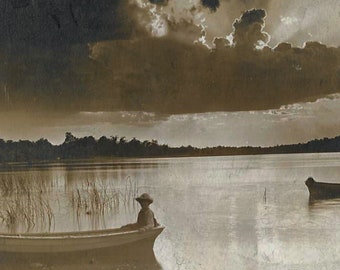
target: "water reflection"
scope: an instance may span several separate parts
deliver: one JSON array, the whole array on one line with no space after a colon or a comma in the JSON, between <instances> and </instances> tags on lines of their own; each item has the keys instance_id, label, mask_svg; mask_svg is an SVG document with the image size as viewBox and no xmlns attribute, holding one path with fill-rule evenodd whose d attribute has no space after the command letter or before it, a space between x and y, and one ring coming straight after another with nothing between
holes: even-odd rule
<instances>
[{"instance_id":1,"label":"water reflection","mask_svg":"<svg viewBox=\"0 0 340 270\"><path fill-rule=\"evenodd\" d=\"M335 198L337 199L323 199L317 200L313 199L309 199L308 203L309 209L311 212L315 211L326 210L324 211L329 211L335 208L336 210L340 205L340 198Z\"/></svg>"},{"instance_id":2,"label":"water reflection","mask_svg":"<svg viewBox=\"0 0 340 270\"><path fill-rule=\"evenodd\" d=\"M159 159L142 159L144 158L136 159L128 158L126 159L115 159L73 160L64 161L56 162L18 163L8 164L0 164L0 171L11 171L15 172L22 171L42 171L51 169L58 169L68 171L77 171L81 170L86 171L114 170L129 169L147 169L145 168L155 169L159 168L163 166L167 166L167 159L162 159L166 162L160 162Z\"/></svg>"},{"instance_id":3,"label":"water reflection","mask_svg":"<svg viewBox=\"0 0 340 270\"><path fill-rule=\"evenodd\" d=\"M90 251L78 253L64 254L0 254L0 270L36 269L78 270L94 269L109 270L115 269L162 270L163 268L156 258L154 253L152 247L139 246L137 244L133 246L125 246L118 248L104 249L97 251Z\"/></svg>"}]
</instances>

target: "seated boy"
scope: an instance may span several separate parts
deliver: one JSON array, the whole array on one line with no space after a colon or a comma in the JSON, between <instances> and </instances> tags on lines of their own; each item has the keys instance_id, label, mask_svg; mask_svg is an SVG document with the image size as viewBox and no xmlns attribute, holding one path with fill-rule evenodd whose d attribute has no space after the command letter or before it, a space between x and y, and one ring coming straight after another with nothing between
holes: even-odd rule
<instances>
[{"instance_id":1,"label":"seated boy","mask_svg":"<svg viewBox=\"0 0 340 270\"><path fill-rule=\"evenodd\" d=\"M149 206L153 201L153 200L149 194L145 193L142 194L142 195L136 198L136 202L137 200L141 206L141 209L138 215L137 223L128 224L120 228L127 230L138 230L141 232L151 229L155 227L160 226L159 225L156 220L153 212L149 207Z\"/></svg>"}]
</instances>

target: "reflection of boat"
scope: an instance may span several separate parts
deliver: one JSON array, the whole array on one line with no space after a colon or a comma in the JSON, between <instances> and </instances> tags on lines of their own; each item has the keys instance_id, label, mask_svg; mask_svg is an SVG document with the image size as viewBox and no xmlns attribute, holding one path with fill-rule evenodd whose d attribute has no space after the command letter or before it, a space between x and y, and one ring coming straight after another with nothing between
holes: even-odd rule
<instances>
[{"instance_id":1,"label":"reflection of boat","mask_svg":"<svg viewBox=\"0 0 340 270\"><path fill-rule=\"evenodd\" d=\"M305 182L305 183L308 188L310 195L310 199L314 200L317 199L323 199L340 198L340 184L338 183L331 183L317 182L311 177L309 177Z\"/></svg>"},{"instance_id":2,"label":"reflection of boat","mask_svg":"<svg viewBox=\"0 0 340 270\"><path fill-rule=\"evenodd\" d=\"M93 231L72 232L60 233L34 233L12 234L0 234L0 252L29 253L58 253L99 250L107 248L122 247L131 245L138 246L143 243L152 248L155 240L159 234L163 231L164 227L160 226L144 232L134 231L125 231L121 229L112 229Z\"/></svg>"}]
</instances>

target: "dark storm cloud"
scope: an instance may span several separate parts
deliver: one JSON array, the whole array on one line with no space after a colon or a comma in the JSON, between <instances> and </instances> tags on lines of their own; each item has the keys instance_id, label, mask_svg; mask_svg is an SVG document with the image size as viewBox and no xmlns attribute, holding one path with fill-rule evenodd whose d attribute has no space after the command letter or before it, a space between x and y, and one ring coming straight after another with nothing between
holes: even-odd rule
<instances>
[{"instance_id":1,"label":"dark storm cloud","mask_svg":"<svg viewBox=\"0 0 340 270\"><path fill-rule=\"evenodd\" d=\"M59 109L77 109L81 108L79 104L82 97L87 95L87 87L84 85L83 78L88 75L82 67L88 65L89 61L88 55L89 51L86 45L75 45L71 47L65 47L55 48L53 51L36 47L31 47L24 49L7 52L0 54L0 60L2 64L0 67L0 83L1 109L27 109L31 110L40 109L46 109L50 110Z\"/></svg>"},{"instance_id":2,"label":"dark storm cloud","mask_svg":"<svg viewBox=\"0 0 340 270\"><path fill-rule=\"evenodd\" d=\"M181 28L186 28L185 32L195 37L201 30L187 22L171 25L169 35L162 38L147 37L131 40L118 40L116 35L111 41L92 43L90 47L85 44L56 47L52 50L32 47L14 55L1 50L0 55L2 64L0 68L1 82L0 89L3 97L0 101L2 109L93 111L132 110L137 111L141 110L165 113L183 113L192 112L250 110L277 108L285 104L314 99L324 95L336 92L340 87L340 49L330 48L317 42L309 43L303 48L295 48L287 44L281 44L273 50L267 47L262 50L253 50L254 46L259 40L266 41L266 35L263 31L265 12L261 10L250 10L235 21L233 36L236 46L228 46L228 42L224 37L215 41L219 44L212 52L200 43L180 42Z\"/></svg>"},{"instance_id":3,"label":"dark storm cloud","mask_svg":"<svg viewBox=\"0 0 340 270\"><path fill-rule=\"evenodd\" d=\"M248 48L253 49L255 45L260 41L267 43L269 38L268 34L262 31L263 27L264 29L266 13L265 10L261 9L252 9L243 13L242 16L233 23L234 32L233 33L233 41L236 47Z\"/></svg>"},{"instance_id":4,"label":"dark storm cloud","mask_svg":"<svg viewBox=\"0 0 340 270\"><path fill-rule=\"evenodd\" d=\"M264 22L264 18L266 17L266 13L265 10L261 9L253 9L245 11L243 14L242 14L240 19L237 19L233 25L235 29L235 30L242 29L249 27L249 26L257 23L263 26Z\"/></svg>"},{"instance_id":5,"label":"dark storm cloud","mask_svg":"<svg viewBox=\"0 0 340 270\"><path fill-rule=\"evenodd\" d=\"M110 77L103 78L116 92L116 98L120 98L120 109L153 111L167 113L179 113L213 111L253 110L277 108L284 104L288 104L300 101L312 100L323 95L336 92L340 88L339 56L339 49L328 48L318 43L307 43L305 49L294 48L283 50L272 50L268 48L261 50L241 50L223 45L212 52L208 51L205 47L179 44L175 40L159 39L131 43L119 46L115 44L101 44L100 51L95 60L101 63L116 76L115 80ZM112 57L120 52L120 61Z\"/></svg>"},{"instance_id":6,"label":"dark storm cloud","mask_svg":"<svg viewBox=\"0 0 340 270\"><path fill-rule=\"evenodd\" d=\"M220 5L220 1L218 0L201 0L201 2L203 6L208 8L212 11L216 11L217 9Z\"/></svg>"},{"instance_id":7,"label":"dark storm cloud","mask_svg":"<svg viewBox=\"0 0 340 270\"><path fill-rule=\"evenodd\" d=\"M84 80L92 76L91 72L105 73L90 63L88 42L95 42L105 40L114 40L129 39L139 35L143 36L147 35L137 22L138 7L130 4L124 0L99 0L95 1L87 0L2 0L0 4L0 28L1 32L0 39L0 100L2 110L13 109L47 109L51 110L58 109L79 110L83 109L84 97L88 98L88 87Z\"/></svg>"},{"instance_id":8,"label":"dark storm cloud","mask_svg":"<svg viewBox=\"0 0 340 270\"><path fill-rule=\"evenodd\" d=\"M68 44L91 42L108 39L116 39L129 38L134 30L135 25L130 12L133 8L126 3L128 1L118 0L99 0L95 1L85 0L65 0L61 1L55 0L4 0L0 2L0 28L1 32L0 41L2 44L10 43L10 46L22 45L27 46L58 46Z\"/></svg>"}]
</instances>

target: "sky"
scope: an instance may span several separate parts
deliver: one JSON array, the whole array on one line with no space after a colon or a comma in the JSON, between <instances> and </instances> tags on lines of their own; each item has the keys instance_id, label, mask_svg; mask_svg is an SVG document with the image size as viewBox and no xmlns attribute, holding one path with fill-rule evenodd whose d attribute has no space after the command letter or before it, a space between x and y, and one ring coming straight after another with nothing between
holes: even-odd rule
<instances>
[{"instance_id":1,"label":"sky","mask_svg":"<svg viewBox=\"0 0 340 270\"><path fill-rule=\"evenodd\" d=\"M5 0L0 3L0 26L2 34L0 40L0 137L13 140L24 139L36 140L43 137L54 143L62 143L66 131L71 131L77 136L124 136L128 138L151 139L174 146L181 145L205 146L222 145L270 145L303 142L316 138L331 137L340 135L340 123L336 117L339 113L340 65L340 35L337 29L340 19L340 2L333 0L286 1L254 0L138 0L121 1L99 0L95 2L83 0L47 1L19 0L13 1Z\"/></svg>"}]
</instances>

